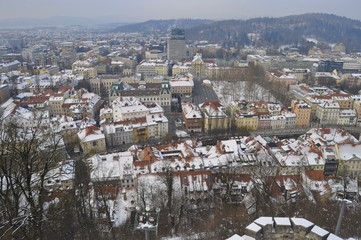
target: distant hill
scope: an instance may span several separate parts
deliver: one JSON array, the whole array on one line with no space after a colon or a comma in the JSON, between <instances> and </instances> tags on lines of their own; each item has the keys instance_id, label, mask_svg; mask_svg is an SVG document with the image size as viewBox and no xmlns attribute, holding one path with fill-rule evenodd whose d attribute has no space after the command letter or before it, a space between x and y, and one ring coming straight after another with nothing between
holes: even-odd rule
<instances>
[{"instance_id":1,"label":"distant hill","mask_svg":"<svg viewBox=\"0 0 361 240\"><path fill-rule=\"evenodd\" d=\"M207 40L214 43L221 42L229 46L241 46L250 44L250 40L247 36L248 33L256 33L260 38L256 40L256 44L262 46L278 46L286 44L298 44L304 41L304 37L312 37L318 40L330 43L344 43L348 51L354 52L361 51L361 21L354 20L330 14L326 14L310 13L311 14L296 15L277 18L257 18L246 20L224 20L197 26L186 31L186 38L190 40Z\"/></svg>"},{"instance_id":2,"label":"distant hill","mask_svg":"<svg viewBox=\"0 0 361 240\"><path fill-rule=\"evenodd\" d=\"M144 22L127 25L118 27L114 29L114 32L131 32L154 33L166 33L170 31L170 29L175 28L175 27L187 29L201 25L213 22L212 20L194 19L171 19L169 20L151 20Z\"/></svg>"}]
</instances>

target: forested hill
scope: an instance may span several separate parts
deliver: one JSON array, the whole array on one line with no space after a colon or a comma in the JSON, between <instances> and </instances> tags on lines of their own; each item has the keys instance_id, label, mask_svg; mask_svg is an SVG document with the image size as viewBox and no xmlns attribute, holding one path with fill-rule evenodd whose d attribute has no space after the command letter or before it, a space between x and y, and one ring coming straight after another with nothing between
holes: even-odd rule
<instances>
[{"instance_id":1,"label":"forested hill","mask_svg":"<svg viewBox=\"0 0 361 240\"><path fill-rule=\"evenodd\" d=\"M285 44L296 44L301 42L306 37L312 37L318 40L330 43L345 43L347 51L353 51L351 52L361 51L361 21L355 20L330 14L326 14L310 13L311 14L295 15L277 18L257 18L246 20L229 20L219 21L194 27L186 31L186 37L190 40L207 40L210 42L222 42L230 46L241 46L250 44L250 40L246 34L253 33L259 34L259 40L255 40L257 45L266 46L279 46Z\"/></svg>"},{"instance_id":2,"label":"forested hill","mask_svg":"<svg viewBox=\"0 0 361 240\"><path fill-rule=\"evenodd\" d=\"M182 28L187 29L201 25L213 22L214 21L209 20L199 19L171 19L169 20L151 20L144 22L121 26L115 29L114 32L131 32L154 33L169 33L172 28Z\"/></svg>"},{"instance_id":3,"label":"forested hill","mask_svg":"<svg viewBox=\"0 0 361 240\"><path fill-rule=\"evenodd\" d=\"M309 13L310 14L295 15L277 18L257 18L246 20L230 20L216 21L195 19L150 20L145 22L121 26L113 30L116 32L131 32L154 33L169 33L171 29L177 27L186 29L186 38L189 40L207 40L211 43L221 43L231 47L240 47L251 44L249 36L253 36L253 44L260 46L273 46L277 47L286 44L298 44L303 43L305 38L312 38L329 43L344 43L348 52L357 52L361 51L361 21L338 16L331 14Z\"/></svg>"}]
</instances>

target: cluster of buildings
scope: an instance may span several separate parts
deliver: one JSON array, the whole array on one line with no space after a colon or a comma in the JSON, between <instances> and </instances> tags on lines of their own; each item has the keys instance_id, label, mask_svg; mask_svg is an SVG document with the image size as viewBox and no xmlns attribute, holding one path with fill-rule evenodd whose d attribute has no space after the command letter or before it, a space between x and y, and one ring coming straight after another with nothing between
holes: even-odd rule
<instances>
[{"instance_id":1,"label":"cluster of buildings","mask_svg":"<svg viewBox=\"0 0 361 240\"><path fill-rule=\"evenodd\" d=\"M246 235L240 236L236 234L226 240L247 240L280 239L285 238L290 239L294 239L331 240L340 240L343 239L330 232L326 230L303 218L294 217L290 218L284 217L259 217L245 228Z\"/></svg>"},{"instance_id":2,"label":"cluster of buildings","mask_svg":"<svg viewBox=\"0 0 361 240\"><path fill-rule=\"evenodd\" d=\"M283 107L281 104L269 102L257 102L233 101L226 109L220 102L214 101L205 102L197 106L191 103L186 103L182 104L183 120L186 129L190 132L210 132L216 130L225 131L233 127L239 130L252 130L283 129L289 129L297 127L307 127L310 125L311 115L311 108L306 102L299 100L293 100L291 108Z\"/></svg>"},{"instance_id":3,"label":"cluster of buildings","mask_svg":"<svg viewBox=\"0 0 361 240\"><path fill-rule=\"evenodd\" d=\"M77 141L83 142L82 137L77 138L77 134L84 129L96 125L94 118L96 118L100 109L101 103L101 98L97 94L91 93L83 89L75 90L71 87L60 87L57 91L49 90L36 94L32 93L20 95L16 98L11 98L1 106L2 117L1 115L2 124L11 123L22 129L34 128L44 126L42 127L52 128L54 132L61 134L64 139L64 143L69 146L76 145ZM103 149L105 150L105 144Z\"/></svg>"},{"instance_id":4,"label":"cluster of buildings","mask_svg":"<svg viewBox=\"0 0 361 240\"><path fill-rule=\"evenodd\" d=\"M113 101L111 106L100 109L100 124L105 135L106 141L108 146L112 147L144 141L151 139L159 139L168 133L168 120L164 114L163 108L155 102L141 102L137 97L119 97Z\"/></svg>"},{"instance_id":5,"label":"cluster of buildings","mask_svg":"<svg viewBox=\"0 0 361 240\"><path fill-rule=\"evenodd\" d=\"M96 154L88 159L91 166L91 181L100 183L111 182L117 182L118 191L136 201L136 196L132 195L133 192L147 191L144 196L150 197L143 201L156 205L151 194L156 193L158 188L166 187L162 184L162 174L171 171L173 175L175 190L185 197L190 205L196 207L210 207L227 194L230 202L247 204L245 200L249 198L260 183L269 184L270 196L274 201L295 202L301 196L313 198L312 192L317 192L321 194L332 193L337 194L348 193L347 199L351 201L355 199L359 191L357 183L352 182L344 188L342 181L335 176L347 173L348 176L353 177L359 176L361 157L361 144L351 135L339 129L312 129L298 139L282 139L258 136L254 137L241 137L228 140L220 140L214 145L203 146L201 142L189 140L163 145L146 146L142 148L133 146L126 151L107 154ZM262 233L257 230L249 236L255 236ZM311 227L303 233L310 234Z\"/></svg>"},{"instance_id":6,"label":"cluster of buildings","mask_svg":"<svg viewBox=\"0 0 361 240\"><path fill-rule=\"evenodd\" d=\"M311 119L316 121L322 125L330 125L353 126L359 126L360 100L360 96L348 94L344 92L336 92L326 87L310 87L304 84L290 86L290 91L298 101L302 101L308 104L311 108Z\"/></svg>"},{"instance_id":7,"label":"cluster of buildings","mask_svg":"<svg viewBox=\"0 0 361 240\"><path fill-rule=\"evenodd\" d=\"M295 54L274 57L262 56L259 48L256 55L248 54L246 62L235 61L231 64L216 60L216 56L222 48L217 45L198 43L194 46L186 46L184 30L175 28L168 39L136 34L115 34L111 36L100 34L90 40L83 39L83 35L68 33L58 37L61 41L52 41L52 32L46 32L42 43L30 42L37 37L28 35L20 54L9 54L7 48L0 47L0 110L4 123L15 123L19 128L47 127L63 137L64 144L76 153L79 148L87 156L90 167L90 180L95 185L105 183L111 191L107 198L113 201L112 209L120 209L122 214L112 214L113 220L123 222L115 217L126 216L140 204L138 194L143 191L147 203L161 196L153 196L162 185L161 176L166 172L172 172L177 192L185 196L190 205L196 207L212 207L215 202L226 195L231 202L244 203L248 212L252 211L243 200L253 194L254 189L263 182L271 183L271 198L280 201L296 201L302 193L311 199L310 190L322 193L347 193L348 199L353 201L358 193L358 187L351 184L345 188L335 176L361 177L361 144L354 137L339 129L319 128L312 129L297 139L279 139L275 137L242 137L226 140L218 140L216 144L204 146L195 140L140 147L135 145L123 152L115 151L119 147L148 141L157 143L169 133L169 121L165 115L165 109L171 106L175 98L188 99L192 96L196 78L223 79L239 79L248 63L255 62L265 67L267 80L288 86L295 97L290 107L284 107L278 103L235 101L226 106L217 101L207 101L196 105L189 101L182 101L182 115L184 127L191 133L207 133L220 131L247 130L288 129L308 127L313 123L324 125L359 126L361 122L361 96L331 90L325 87L310 87L299 82L312 78L320 84L330 81L351 86L361 86L359 55L348 58L339 52L340 61L322 60L328 57L316 52L307 57ZM257 240L270 233L270 239L276 239L281 235L304 237L314 239L331 239L329 234L303 219L264 218L251 224L247 229L250 236ZM66 162L56 170L65 173L63 177L47 184L71 188L74 177L72 163ZM90 91L84 89L82 85L75 89L80 82L89 84ZM101 210L94 206L95 211Z\"/></svg>"},{"instance_id":8,"label":"cluster of buildings","mask_svg":"<svg viewBox=\"0 0 361 240\"><path fill-rule=\"evenodd\" d=\"M360 146L359 141L342 130L325 128L313 128L296 140L294 139L287 139L279 141L276 141L274 145L270 147L270 153L278 163L280 167L280 174L287 175L297 174L304 168L323 171L323 176L335 176L339 173L355 177L360 175L361 165L359 165L360 154L359 150Z\"/></svg>"},{"instance_id":9,"label":"cluster of buildings","mask_svg":"<svg viewBox=\"0 0 361 240\"><path fill-rule=\"evenodd\" d=\"M167 60L159 59L147 59L140 62L136 69L136 73L142 74L145 76L154 76L158 75L167 76L171 75L174 76L178 74L190 73L199 78L222 79L238 79L245 67L235 66L218 66L215 59L208 59L202 60L202 53L196 53L193 58L173 63Z\"/></svg>"},{"instance_id":10,"label":"cluster of buildings","mask_svg":"<svg viewBox=\"0 0 361 240\"><path fill-rule=\"evenodd\" d=\"M35 94L19 99L11 99L2 105L2 117L3 123L13 123L22 128L27 128L43 126L50 127L63 135L65 144L69 145L79 145L84 154L88 154L92 152L104 152L106 149L125 144L134 143L151 139L159 139L168 133L168 119L165 117L163 108L155 102L149 101L144 103L135 97L120 97L114 100L110 106L101 107L101 100L100 96L82 89L76 91L70 87L60 87L56 92L50 91L46 91L41 94ZM98 119L99 115L99 126L94 119Z\"/></svg>"}]
</instances>

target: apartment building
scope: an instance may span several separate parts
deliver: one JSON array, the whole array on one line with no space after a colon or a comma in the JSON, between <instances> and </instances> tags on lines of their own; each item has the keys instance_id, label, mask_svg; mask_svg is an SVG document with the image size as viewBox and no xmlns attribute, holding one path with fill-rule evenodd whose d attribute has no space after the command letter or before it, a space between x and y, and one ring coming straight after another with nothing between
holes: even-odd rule
<instances>
[{"instance_id":1,"label":"apartment building","mask_svg":"<svg viewBox=\"0 0 361 240\"><path fill-rule=\"evenodd\" d=\"M311 118L311 106L306 103L305 101L301 100L292 100L291 103L291 107L293 111L296 115L296 119L295 124L296 127L305 127L309 126Z\"/></svg>"}]
</instances>

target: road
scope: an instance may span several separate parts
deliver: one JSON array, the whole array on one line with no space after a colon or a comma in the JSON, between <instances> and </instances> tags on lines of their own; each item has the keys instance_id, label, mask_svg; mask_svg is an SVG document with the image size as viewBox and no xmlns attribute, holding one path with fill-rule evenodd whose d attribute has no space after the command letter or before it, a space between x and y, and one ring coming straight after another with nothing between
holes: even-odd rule
<instances>
[{"instance_id":1,"label":"road","mask_svg":"<svg viewBox=\"0 0 361 240\"><path fill-rule=\"evenodd\" d=\"M305 134L309 129L310 131L310 127L306 127L308 128L301 128L283 129L275 129L261 130L249 131L251 136L259 136L257 135L266 136L287 136L300 135Z\"/></svg>"},{"instance_id":2,"label":"road","mask_svg":"<svg viewBox=\"0 0 361 240\"><path fill-rule=\"evenodd\" d=\"M305 127L306 128L302 128L282 129L273 129L263 130L249 131L252 137L253 136L261 135L264 136L285 136L300 135L305 134L309 129L310 131L311 127ZM332 125L322 125L315 126L313 125L312 127L317 128L339 128L344 130L350 133L356 134L360 134L361 130L361 128L359 127L352 126Z\"/></svg>"},{"instance_id":3,"label":"road","mask_svg":"<svg viewBox=\"0 0 361 240\"><path fill-rule=\"evenodd\" d=\"M168 121L168 131L171 135L172 137L175 136L176 127L175 122L179 120L182 121L182 112L180 112L176 109L173 111L172 112L170 107L166 108L165 109L165 116L167 117Z\"/></svg>"},{"instance_id":4,"label":"road","mask_svg":"<svg viewBox=\"0 0 361 240\"><path fill-rule=\"evenodd\" d=\"M202 81L200 80L194 80L193 100L194 105L198 105L204 102L209 101L219 101L219 100L215 92L212 87L202 85Z\"/></svg>"}]
</instances>

